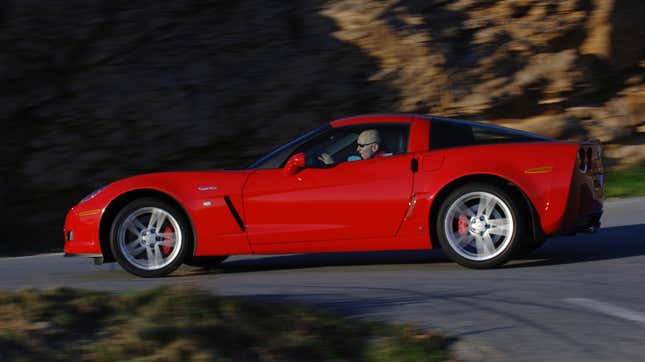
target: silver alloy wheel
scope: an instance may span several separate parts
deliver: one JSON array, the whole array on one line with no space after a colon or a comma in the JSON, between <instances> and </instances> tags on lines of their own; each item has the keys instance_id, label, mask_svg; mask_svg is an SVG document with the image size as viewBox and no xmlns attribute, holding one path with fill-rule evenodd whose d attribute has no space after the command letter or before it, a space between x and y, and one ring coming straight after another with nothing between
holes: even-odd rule
<instances>
[{"instance_id":1,"label":"silver alloy wheel","mask_svg":"<svg viewBox=\"0 0 645 362\"><path fill-rule=\"evenodd\" d=\"M448 242L453 250L461 256L471 261L486 261L494 258L506 250L513 239L514 233L514 224L513 215L508 205L501 199L492 193L481 191L464 194L451 204L444 220L444 228Z\"/></svg>"},{"instance_id":2,"label":"silver alloy wheel","mask_svg":"<svg viewBox=\"0 0 645 362\"><path fill-rule=\"evenodd\" d=\"M181 249L183 237L178 221L168 212L158 207L143 207L132 212L119 226L117 236L118 245L125 259L132 265L138 268L151 271L164 268L175 260Z\"/></svg>"}]
</instances>

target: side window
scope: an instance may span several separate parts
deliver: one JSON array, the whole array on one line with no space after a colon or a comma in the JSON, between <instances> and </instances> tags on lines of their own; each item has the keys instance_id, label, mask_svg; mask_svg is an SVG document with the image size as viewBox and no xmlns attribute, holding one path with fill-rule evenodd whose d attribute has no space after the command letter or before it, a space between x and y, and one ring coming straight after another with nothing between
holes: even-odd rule
<instances>
[{"instance_id":1,"label":"side window","mask_svg":"<svg viewBox=\"0 0 645 362\"><path fill-rule=\"evenodd\" d=\"M392 153L393 155L404 154L408 152L409 125L404 125L403 124L399 125L383 126L379 129L382 142L383 146L383 150Z\"/></svg>"},{"instance_id":2,"label":"side window","mask_svg":"<svg viewBox=\"0 0 645 362\"><path fill-rule=\"evenodd\" d=\"M484 126L480 126L473 124L455 123L436 120L432 120L430 134L430 148L434 150L453 147L475 145L506 143L531 142L538 140L536 138L519 134L504 130L496 129Z\"/></svg>"},{"instance_id":3,"label":"side window","mask_svg":"<svg viewBox=\"0 0 645 362\"><path fill-rule=\"evenodd\" d=\"M509 143L514 142L525 142L534 141L534 139L513 134L489 129L483 127L473 126L473 134L477 144Z\"/></svg>"},{"instance_id":4,"label":"side window","mask_svg":"<svg viewBox=\"0 0 645 362\"><path fill-rule=\"evenodd\" d=\"M295 149L291 154L304 153L306 161L308 167L322 167L327 165L321 159L326 153L335 163L344 162L356 144L356 140L360 131L356 128L352 127L342 127L344 128L331 129L324 133L304 143Z\"/></svg>"},{"instance_id":5,"label":"side window","mask_svg":"<svg viewBox=\"0 0 645 362\"><path fill-rule=\"evenodd\" d=\"M291 154L304 152L308 167L328 167L342 162L355 161L375 157L387 157L407 152L409 132L409 124L370 124L368 125L349 126L331 129L297 147ZM372 147L376 151L371 153L359 150L364 147ZM365 143L359 147L359 141Z\"/></svg>"},{"instance_id":6,"label":"side window","mask_svg":"<svg viewBox=\"0 0 645 362\"><path fill-rule=\"evenodd\" d=\"M434 150L439 149L476 144L473 134L472 129L469 125L448 123L447 122L433 121L432 120L430 132L430 148Z\"/></svg>"},{"instance_id":7,"label":"side window","mask_svg":"<svg viewBox=\"0 0 645 362\"><path fill-rule=\"evenodd\" d=\"M262 157L247 167L250 169L264 169L281 168L296 148L314 138L318 137L318 135L326 132L331 128L327 124L304 134L277 148L268 154Z\"/></svg>"}]
</instances>

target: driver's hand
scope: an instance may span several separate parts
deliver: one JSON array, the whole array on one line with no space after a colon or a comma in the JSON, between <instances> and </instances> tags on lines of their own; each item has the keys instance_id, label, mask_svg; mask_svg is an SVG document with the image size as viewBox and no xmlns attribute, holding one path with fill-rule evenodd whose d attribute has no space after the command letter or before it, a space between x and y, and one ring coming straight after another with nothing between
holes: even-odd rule
<instances>
[{"instance_id":1,"label":"driver's hand","mask_svg":"<svg viewBox=\"0 0 645 362\"><path fill-rule=\"evenodd\" d=\"M329 165L334 164L334 161L332 157L326 153L324 153L318 156L318 160L319 160L325 164L325 165Z\"/></svg>"}]
</instances>

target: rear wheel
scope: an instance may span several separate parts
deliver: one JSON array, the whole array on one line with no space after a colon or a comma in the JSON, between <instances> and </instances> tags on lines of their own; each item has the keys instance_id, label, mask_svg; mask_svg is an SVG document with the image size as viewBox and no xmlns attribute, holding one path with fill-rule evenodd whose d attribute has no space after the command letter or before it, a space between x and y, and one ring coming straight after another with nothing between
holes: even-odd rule
<instances>
[{"instance_id":1,"label":"rear wheel","mask_svg":"<svg viewBox=\"0 0 645 362\"><path fill-rule=\"evenodd\" d=\"M187 222L181 213L172 206L157 199L146 198L133 201L124 207L116 216L111 229L110 238L111 249L115 258L124 269L136 275L144 277L160 277L171 273L181 265L192 236Z\"/></svg>"},{"instance_id":2,"label":"rear wheel","mask_svg":"<svg viewBox=\"0 0 645 362\"><path fill-rule=\"evenodd\" d=\"M439 242L446 253L455 261L464 266L472 268L491 268L501 265L511 258L519 246L520 240L525 235L526 225L521 207L506 191L498 187L486 184L473 183L464 185L448 195L441 205L435 227L437 231Z\"/></svg>"}]
</instances>

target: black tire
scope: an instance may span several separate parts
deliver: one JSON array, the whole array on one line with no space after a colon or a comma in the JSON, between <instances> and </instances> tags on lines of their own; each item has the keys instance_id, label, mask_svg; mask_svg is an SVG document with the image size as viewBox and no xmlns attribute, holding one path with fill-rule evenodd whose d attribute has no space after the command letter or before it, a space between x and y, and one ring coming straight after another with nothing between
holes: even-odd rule
<instances>
[{"instance_id":1,"label":"black tire","mask_svg":"<svg viewBox=\"0 0 645 362\"><path fill-rule=\"evenodd\" d=\"M497 186L483 183L470 183L457 188L447 196L441 204L435 224L439 243L450 258L461 265L470 268L481 269L492 268L502 265L515 255L527 230L526 216L521 203L513 198L509 192Z\"/></svg>"},{"instance_id":2,"label":"black tire","mask_svg":"<svg viewBox=\"0 0 645 362\"><path fill-rule=\"evenodd\" d=\"M536 238L527 238L523 244L518 248L516 257L523 257L527 256L537 249L541 247L546 241L546 237Z\"/></svg>"},{"instance_id":3,"label":"black tire","mask_svg":"<svg viewBox=\"0 0 645 362\"><path fill-rule=\"evenodd\" d=\"M205 269L212 269L218 266L223 261L229 257L227 256L194 256L187 258L184 262L184 264L191 266L204 268Z\"/></svg>"},{"instance_id":4,"label":"black tire","mask_svg":"<svg viewBox=\"0 0 645 362\"><path fill-rule=\"evenodd\" d=\"M193 238L189 224L185 217L174 207L166 202L153 198L141 198L131 202L118 212L112 224L110 232L110 247L117 262L127 271L135 275L143 277L161 277L170 274L182 264L187 251L191 249Z\"/></svg>"}]
</instances>

